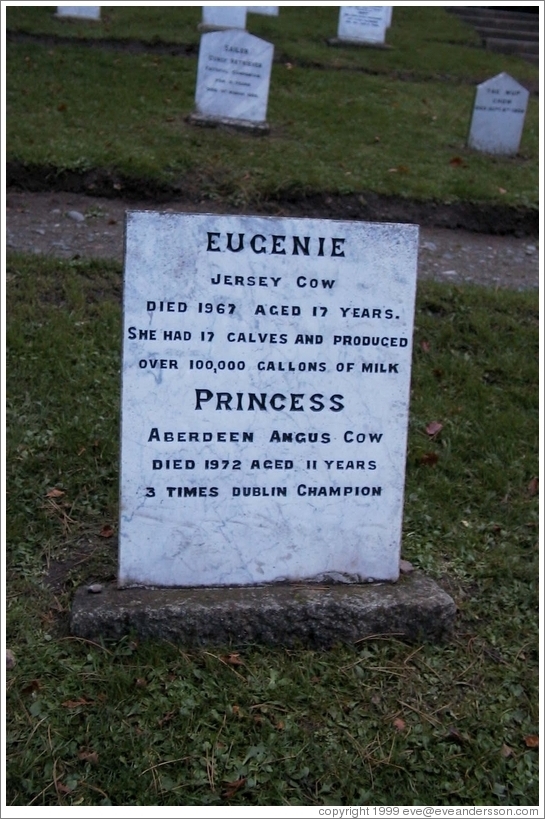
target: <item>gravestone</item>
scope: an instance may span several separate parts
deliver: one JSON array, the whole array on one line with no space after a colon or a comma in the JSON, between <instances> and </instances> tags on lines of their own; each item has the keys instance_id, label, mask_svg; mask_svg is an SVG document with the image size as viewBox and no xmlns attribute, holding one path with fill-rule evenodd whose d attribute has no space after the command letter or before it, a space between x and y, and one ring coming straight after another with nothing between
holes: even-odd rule
<instances>
[{"instance_id":1,"label":"gravestone","mask_svg":"<svg viewBox=\"0 0 545 819\"><path fill-rule=\"evenodd\" d=\"M279 16L279 6L263 6L259 5L257 6L247 6L247 12L271 16Z\"/></svg>"},{"instance_id":2,"label":"gravestone","mask_svg":"<svg viewBox=\"0 0 545 819\"><path fill-rule=\"evenodd\" d=\"M204 31L208 31L228 29L245 29L246 25L246 6L206 6L202 7L202 21L198 28Z\"/></svg>"},{"instance_id":3,"label":"gravestone","mask_svg":"<svg viewBox=\"0 0 545 819\"><path fill-rule=\"evenodd\" d=\"M74 7L70 6L57 6L57 11L56 16L61 17L76 18L92 20L100 20L100 7L96 7L79 5Z\"/></svg>"},{"instance_id":4,"label":"gravestone","mask_svg":"<svg viewBox=\"0 0 545 819\"><path fill-rule=\"evenodd\" d=\"M385 6L385 24L387 28L391 27L392 21L392 15L393 7L391 6Z\"/></svg>"},{"instance_id":5,"label":"gravestone","mask_svg":"<svg viewBox=\"0 0 545 819\"><path fill-rule=\"evenodd\" d=\"M468 147L491 154L512 155L517 153L520 145L529 95L528 91L508 74L503 72L477 86L468 140Z\"/></svg>"},{"instance_id":6,"label":"gravestone","mask_svg":"<svg viewBox=\"0 0 545 819\"><path fill-rule=\"evenodd\" d=\"M285 218L132 212L127 215L123 339L120 547L119 586L176 587L246 586L280 582L338 582L397 581L399 573L418 237L417 226Z\"/></svg>"},{"instance_id":7,"label":"gravestone","mask_svg":"<svg viewBox=\"0 0 545 819\"><path fill-rule=\"evenodd\" d=\"M363 7L341 6L339 14L337 41L362 45L384 46L387 23L387 7L381 6L367 6Z\"/></svg>"},{"instance_id":8,"label":"gravestone","mask_svg":"<svg viewBox=\"0 0 545 819\"><path fill-rule=\"evenodd\" d=\"M274 49L271 44L243 31L229 30L202 35L200 44L196 88L196 112L190 116L190 121L199 124L224 124L257 129L268 130L266 119L270 79Z\"/></svg>"}]
</instances>

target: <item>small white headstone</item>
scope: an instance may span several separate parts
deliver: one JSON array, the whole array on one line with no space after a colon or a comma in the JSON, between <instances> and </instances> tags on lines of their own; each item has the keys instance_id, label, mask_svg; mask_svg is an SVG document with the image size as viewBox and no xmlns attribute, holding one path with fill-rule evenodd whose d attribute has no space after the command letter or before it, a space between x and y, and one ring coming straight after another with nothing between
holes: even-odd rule
<instances>
[{"instance_id":1,"label":"small white headstone","mask_svg":"<svg viewBox=\"0 0 545 819\"><path fill-rule=\"evenodd\" d=\"M246 6L231 6L226 4L225 6L206 6L202 7L202 27L208 29L245 29L246 25Z\"/></svg>"},{"instance_id":2,"label":"small white headstone","mask_svg":"<svg viewBox=\"0 0 545 819\"><path fill-rule=\"evenodd\" d=\"M127 215L124 285L120 543L119 584L168 586L251 585L277 581L332 580L355 582L398 579L404 488L418 238L417 226L320 220L173 213L132 212Z\"/></svg>"},{"instance_id":3,"label":"small white headstone","mask_svg":"<svg viewBox=\"0 0 545 819\"><path fill-rule=\"evenodd\" d=\"M57 16L62 17L69 17L94 20L100 20L100 7L96 7L79 5L74 7L64 6L57 6Z\"/></svg>"},{"instance_id":4,"label":"small white headstone","mask_svg":"<svg viewBox=\"0 0 545 819\"><path fill-rule=\"evenodd\" d=\"M386 19L386 6L368 6L362 7L342 6L339 13L338 38L347 42L377 44L384 44L387 24Z\"/></svg>"},{"instance_id":5,"label":"small white headstone","mask_svg":"<svg viewBox=\"0 0 545 819\"><path fill-rule=\"evenodd\" d=\"M476 93L468 141L469 147L486 153L508 155L516 154L519 149L529 96L529 92L508 74L504 72L478 85Z\"/></svg>"},{"instance_id":6,"label":"small white headstone","mask_svg":"<svg viewBox=\"0 0 545 819\"><path fill-rule=\"evenodd\" d=\"M270 79L274 49L273 45L244 31L230 30L204 34L201 38L197 73L196 96L196 110L199 115L208 117L225 118L258 123L264 122L266 118Z\"/></svg>"},{"instance_id":7,"label":"small white headstone","mask_svg":"<svg viewBox=\"0 0 545 819\"><path fill-rule=\"evenodd\" d=\"M256 6L247 6L247 12L271 16L278 16L279 12L279 6L263 6L260 5Z\"/></svg>"}]
</instances>

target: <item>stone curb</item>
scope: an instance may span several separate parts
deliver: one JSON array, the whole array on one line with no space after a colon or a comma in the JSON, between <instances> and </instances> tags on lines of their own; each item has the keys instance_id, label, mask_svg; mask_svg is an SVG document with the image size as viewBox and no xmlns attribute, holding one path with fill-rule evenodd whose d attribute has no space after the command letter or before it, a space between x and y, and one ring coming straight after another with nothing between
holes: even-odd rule
<instances>
[{"instance_id":1,"label":"stone curb","mask_svg":"<svg viewBox=\"0 0 545 819\"><path fill-rule=\"evenodd\" d=\"M327 648L339 643L352 644L367 638L389 636L410 642L439 641L448 638L453 628L456 610L455 602L434 581L419 573L399 577L398 583L316 586L307 584L273 585L258 587L194 588L159 589L139 588L118 589L115 584L104 586L100 593L92 593L89 586L81 587L76 591L71 614L71 634L87 639L118 639L131 634L138 637L165 640L188 647L214 645L259 643L269 645Z\"/></svg>"}]
</instances>

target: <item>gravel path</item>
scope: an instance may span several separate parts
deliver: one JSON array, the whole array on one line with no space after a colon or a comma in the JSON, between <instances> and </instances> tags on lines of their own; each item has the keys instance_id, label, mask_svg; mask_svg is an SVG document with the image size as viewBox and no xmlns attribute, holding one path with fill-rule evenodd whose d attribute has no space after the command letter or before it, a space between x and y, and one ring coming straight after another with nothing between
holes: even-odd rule
<instances>
[{"instance_id":1,"label":"gravel path","mask_svg":"<svg viewBox=\"0 0 545 819\"><path fill-rule=\"evenodd\" d=\"M125 210L142 210L220 212L221 208L207 203L199 207L179 201L154 206L148 202L130 202L119 199L106 199L70 193L30 193L8 190L6 202L6 249L51 255L59 258L90 257L109 258L122 261ZM536 239L486 235L460 230L422 227L420 233L419 274L420 279L431 279L521 290L534 289L539 287L539 247Z\"/></svg>"}]
</instances>

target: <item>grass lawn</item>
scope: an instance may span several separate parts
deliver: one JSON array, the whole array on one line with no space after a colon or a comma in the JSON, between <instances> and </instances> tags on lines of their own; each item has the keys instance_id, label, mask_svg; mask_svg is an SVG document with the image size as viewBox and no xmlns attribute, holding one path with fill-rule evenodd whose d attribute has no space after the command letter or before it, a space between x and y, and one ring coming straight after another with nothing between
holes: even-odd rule
<instances>
[{"instance_id":1,"label":"grass lawn","mask_svg":"<svg viewBox=\"0 0 545 819\"><path fill-rule=\"evenodd\" d=\"M409 645L393 640L368 640L326 652L225 645L187 652L173 645L124 640L101 645L70 637L66 625L73 589L83 582L106 581L115 577L118 475L121 268L116 264L13 255L8 258L7 479L7 644L18 660L7 679L7 804L24 806L187 805L453 805L534 806L538 804L538 492L538 294L429 283L420 285L417 302L403 548L403 557L435 578L456 599L459 609L454 640L441 645ZM444 428L435 438L426 434L426 425L439 420Z\"/></svg>"},{"instance_id":2,"label":"grass lawn","mask_svg":"<svg viewBox=\"0 0 545 819\"><path fill-rule=\"evenodd\" d=\"M267 118L271 125L271 135L261 138L192 126L185 120L194 108L197 60L158 52L133 53L119 48L87 48L80 38L136 38L150 43L168 40L197 45L200 8L106 8L102 24L71 23L53 18L52 7L11 7L7 9L7 30L63 34L63 43L13 40L7 43L7 160L49 172L51 180L61 171L85 172L98 168L126 178L178 189L197 188L204 199L223 199L227 206L253 206L265 199L316 192L341 194L373 192L426 200L479 202L538 208L538 100L530 97L520 151L517 157L493 157L466 148L476 82L506 70L519 80L537 81L537 68L516 59L475 48L475 34L442 8L395 8L390 50L327 47L325 40L336 33L337 7L285 7L277 18L249 15L249 30L274 42L277 58L272 71Z\"/></svg>"},{"instance_id":3,"label":"grass lawn","mask_svg":"<svg viewBox=\"0 0 545 819\"><path fill-rule=\"evenodd\" d=\"M395 7L386 40L391 50L342 47L332 49L326 41L336 37L339 13L337 6L307 6L282 5L276 18L248 12L246 26L248 32L274 44L276 60L335 69L348 68L381 73L403 72L417 78L434 78L449 82L478 82L501 71L512 73L520 80L537 81L538 68L514 56L486 52L480 48L481 42L475 30L441 7ZM101 7L101 22L59 19L55 15L56 7L38 6L15 6L6 9L6 27L8 32L41 35L51 35L76 41L97 40L123 42L131 39L154 46L162 44L182 44L197 49L201 34L198 29L202 14L200 6L169 7L137 6Z\"/></svg>"}]
</instances>

